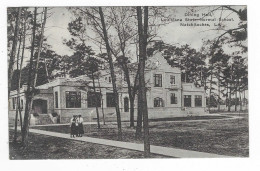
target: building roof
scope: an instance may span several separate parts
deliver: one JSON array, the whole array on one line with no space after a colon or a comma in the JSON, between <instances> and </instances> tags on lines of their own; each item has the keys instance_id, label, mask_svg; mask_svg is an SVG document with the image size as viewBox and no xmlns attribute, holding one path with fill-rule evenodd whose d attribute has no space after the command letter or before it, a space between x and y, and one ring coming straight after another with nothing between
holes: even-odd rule
<instances>
[{"instance_id":1,"label":"building roof","mask_svg":"<svg viewBox=\"0 0 260 171\"><path fill-rule=\"evenodd\" d=\"M45 84L37 86L36 89L43 90L47 90L52 87L61 86L85 86L90 85L88 86L93 86L92 79L90 78L86 75L82 75L74 78L57 78ZM153 56L147 58L145 71L157 70L161 70L167 72L171 72L179 74L181 73L181 70L178 68L170 66L167 61L163 56L161 52L157 51L155 51L153 55ZM129 63L130 75L132 75L136 73L138 67L138 63L136 62L134 63ZM107 68L99 71L100 72L102 77L109 76L110 76L110 72L109 68L105 67ZM115 65L115 69L116 73L121 73L121 75L123 71L120 67ZM26 88L23 86L20 91L22 93L26 91ZM16 94L16 90L10 92L11 96L12 95ZM102 86L103 81L101 79L100 82ZM97 82L97 81L98 80L94 81Z\"/></svg>"}]
</instances>

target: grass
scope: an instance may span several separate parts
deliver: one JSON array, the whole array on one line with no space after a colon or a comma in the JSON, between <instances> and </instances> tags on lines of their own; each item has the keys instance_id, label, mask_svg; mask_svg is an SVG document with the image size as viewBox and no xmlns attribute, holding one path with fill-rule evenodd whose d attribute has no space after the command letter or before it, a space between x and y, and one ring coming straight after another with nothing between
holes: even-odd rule
<instances>
[{"instance_id":1,"label":"grass","mask_svg":"<svg viewBox=\"0 0 260 171\"><path fill-rule=\"evenodd\" d=\"M241 119L218 120L224 117L214 118L203 118L206 120L202 122L200 117L199 120L201 121L178 122L169 122L169 120L156 120L150 121L150 140L152 145L156 145L168 147L173 147L190 150L213 153L218 154L231 156L244 157L249 157L249 140L248 119L248 115L243 114ZM117 140L117 125L114 123L109 123L106 125L101 125L102 129L97 129L95 125L85 125L85 136L108 139ZM144 141L135 139L135 129L128 127L129 123L122 123L123 139L122 141L140 143ZM57 132L65 133L69 133L70 129L68 125L63 125L59 126L55 126L33 127L39 129Z\"/></svg>"},{"instance_id":2,"label":"grass","mask_svg":"<svg viewBox=\"0 0 260 171\"><path fill-rule=\"evenodd\" d=\"M89 143L77 141L54 137L44 135L40 135L31 133L30 135L29 144L27 148L23 149L19 140L16 144L11 141L14 133L14 131L10 129L9 134L9 158L12 160L23 159L21 160L32 159L107 159L130 158L143 158L143 152L136 151L119 148L108 146ZM150 158L164 158L164 156L152 154Z\"/></svg>"}]
</instances>

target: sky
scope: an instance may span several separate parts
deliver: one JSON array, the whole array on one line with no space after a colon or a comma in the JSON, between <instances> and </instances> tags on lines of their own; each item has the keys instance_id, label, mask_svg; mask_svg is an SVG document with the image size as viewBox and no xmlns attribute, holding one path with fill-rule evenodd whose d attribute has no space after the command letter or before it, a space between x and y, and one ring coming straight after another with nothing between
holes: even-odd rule
<instances>
[{"instance_id":1,"label":"sky","mask_svg":"<svg viewBox=\"0 0 260 171\"><path fill-rule=\"evenodd\" d=\"M154 39L159 40L163 40L165 43L177 45L183 45L187 44L194 48L198 50L202 47L203 41L209 39L213 39L217 37L225 31L218 31L212 29L217 29L218 26L214 26L219 23L219 17L230 19L230 21L222 21L221 25L226 25L225 30L229 28L236 28L239 22L237 15L228 10L223 11L219 10L215 11L211 16L202 16L206 14L218 6L203 6L201 7L168 7L168 13L172 15L169 20L164 22L170 23L159 27L158 32L158 36ZM65 8L58 7L52 8L49 12L53 14L47 19L46 26L45 36L47 37L47 42L51 45L53 50L60 55L70 55L73 53L67 46L63 44L63 39L69 39L70 37L69 31L67 30L68 24L71 21L76 18ZM202 17L204 19L214 19L217 21L185 21L185 19L198 19ZM205 26L183 26L186 24L210 24ZM226 47L226 53L231 53L235 48ZM100 49L94 45L90 40L88 44L92 46L94 50ZM244 6L235 6L234 9L242 9Z\"/></svg>"},{"instance_id":2,"label":"sky","mask_svg":"<svg viewBox=\"0 0 260 171\"><path fill-rule=\"evenodd\" d=\"M54 50L60 55L70 55L73 53L67 46L63 44L63 40L65 39L69 39L71 37L69 32L67 28L68 28L68 23L72 21L75 17L65 8L61 7L62 8L58 7L51 9L51 11L52 15L48 19L46 23L46 28L45 35L47 38L47 42L51 45L53 50Z\"/></svg>"},{"instance_id":3,"label":"sky","mask_svg":"<svg viewBox=\"0 0 260 171\"><path fill-rule=\"evenodd\" d=\"M168 44L179 46L187 44L191 47L197 50L201 49L203 45L203 41L208 40L208 39L212 40L222 34L228 29L237 28L240 21L236 13L229 10L217 10L212 13L208 13L219 6L201 6L199 7L167 7L166 15L167 14L171 15L166 22L164 18L159 19L161 22L166 23L158 28L158 34L155 40L161 40ZM73 51L63 44L63 40L71 38L70 34L67 28L68 27L68 23L75 19L75 16L65 8L56 8L58 7L50 9L51 16L47 19L46 26L45 36L47 37L47 42L51 45L53 50L60 55L72 55ZM223 46L225 53L230 54L238 49L233 47ZM98 54L100 52L98 47L91 41L87 41L87 44L91 46L94 51ZM242 9L246 6L232 6L232 8L237 9ZM220 31L218 24L224 26ZM200 19L201 17L204 21L193 20L195 19ZM224 19L224 21L219 21L219 18ZM112 32L112 30L108 30L108 32ZM200 25L195 27L195 24Z\"/></svg>"},{"instance_id":4,"label":"sky","mask_svg":"<svg viewBox=\"0 0 260 171\"><path fill-rule=\"evenodd\" d=\"M158 28L157 29L157 36L152 40L161 40L168 44L179 46L187 44L199 51L203 46L203 41L208 40L208 39L212 40L220 35L225 32L225 30L232 28L237 28L240 21L236 13L232 12L229 10L217 10L209 16L204 16L204 14L209 14L209 12L215 9L220 6L199 6L195 7L183 6L184 7L178 6L180 7L167 7L165 14L170 16L166 22L164 18L158 18L159 23L165 23ZM63 43L64 39L70 40L71 36L68 30L68 23L72 21L76 18L67 8L63 7L48 7L48 16L45 29L44 36L47 37L47 43L51 45L51 49L55 51L59 55L67 55L69 56L73 54L73 50L72 50ZM129 45L129 55L136 62L136 50L135 45ZM90 40L85 43L92 48L96 54L100 53L100 48ZM227 46L223 46L225 53L230 54L239 49L232 47ZM26 66L29 61L30 51L26 49L23 66ZM222 18L228 19L228 21L223 21L220 24L226 26L222 30L216 29L219 27L215 25L220 23L217 19ZM185 20L199 19L209 20L213 19L217 21L187 21ZM232 8L237 9L242 9L246 6L232 6ZM94 38L96 36L89 29L88 31L89 35ZM28 36L27 45L30 45L31 37ZM111 27L108 31L108 33L112 33L113 31ZM42 11L42 8L38 8L38 12ZM242 55L247 58L247 53ZM193 26L196 24L201 24L198 26ZM247 40L243 43L247 44ZM29 9L33 11L33 8ZM38 19L41 17L38 15ZM137 26L132 26L136 27L137 30Z\"/></svg>"}]
</instances>

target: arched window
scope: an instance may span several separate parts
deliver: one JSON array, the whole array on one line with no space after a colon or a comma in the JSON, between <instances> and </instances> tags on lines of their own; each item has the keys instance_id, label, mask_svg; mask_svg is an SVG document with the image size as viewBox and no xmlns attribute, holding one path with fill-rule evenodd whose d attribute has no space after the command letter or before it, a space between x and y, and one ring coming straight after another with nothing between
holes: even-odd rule
<instances>
[{"instance_id":1,"label":"arched window","mask_svg":"<svg viewBox=\"0 0 260 171\"><path fill-rule=\"evenodd\" d=\"M164 107L163 99L158 97L154 98L154 107Z\"/></svg>"}]
</instances>

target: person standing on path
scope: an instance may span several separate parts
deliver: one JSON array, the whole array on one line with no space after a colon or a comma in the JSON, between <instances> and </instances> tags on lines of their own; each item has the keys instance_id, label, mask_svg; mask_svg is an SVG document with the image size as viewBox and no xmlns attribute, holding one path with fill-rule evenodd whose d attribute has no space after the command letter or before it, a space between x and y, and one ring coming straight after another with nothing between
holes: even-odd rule
<instances>
[{"instance_id":1,"label":"person standing on path","mask_svg":"<svg viewBox=\"0 0 260 171\"><path fill-rule=\"evenodd\" d=\"M76 118L75 127L76 125L75 129L76 127L75 132L77 138L79 136L78 132L79 134L79 122L78 117L79 116L75 115L75 120Z\"/></svg>"},{"instance_id":2,"label":"person standing on path","mask_svg":"<svg viewBox=\"0 0 260 171\"><path fill-rule=\"evenodd\" d=\"M82 117L80 116L82 115L78 115L78 133L79 137L83 137L81 136L84 134L84 130L83 123L84 122Z\"/></svg>"},{"instance_id":3,"label":"person standing on path","mask_svg":"<svg viewBox=\"0 0 260 171\"><path fill-rule=\"evenodd\" d=\"M76 117L74 114L70 121L71 135L71 137L75 138L73 137L77 134L76 125Z\"/></svg>"}]
</instances>

